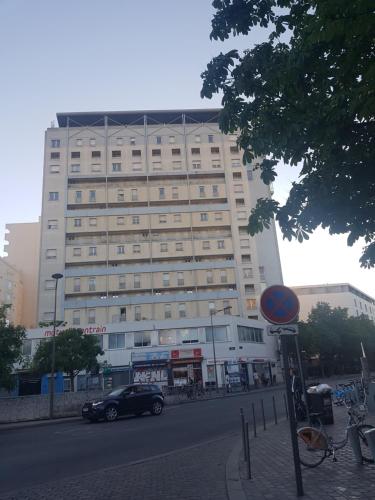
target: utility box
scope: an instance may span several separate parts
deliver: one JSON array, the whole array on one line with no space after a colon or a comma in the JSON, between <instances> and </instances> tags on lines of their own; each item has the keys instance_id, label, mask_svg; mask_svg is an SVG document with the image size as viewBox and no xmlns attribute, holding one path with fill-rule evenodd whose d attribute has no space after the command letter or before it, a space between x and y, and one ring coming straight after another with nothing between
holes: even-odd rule
<instances>
[{"instance_id":1,"label":"utility box","mask_svg":"<svg viewBox=\"0 0 375 500\"><path fill-rule=\"evenodd\" d=\"M333 412L332 397L330 391L319 393L309 393L307 394L309 410L310 413L318 413L322 414L320 418L323 424L330 425L334 423Z\"/></svg>"}]
</instances>

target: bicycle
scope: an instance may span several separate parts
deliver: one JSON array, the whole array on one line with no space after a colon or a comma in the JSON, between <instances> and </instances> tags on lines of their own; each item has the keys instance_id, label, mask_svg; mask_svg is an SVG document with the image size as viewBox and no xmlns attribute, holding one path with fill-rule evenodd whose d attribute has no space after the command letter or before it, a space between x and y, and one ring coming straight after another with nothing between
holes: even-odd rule
<instances>
[{"instance_id":1,"label":"bicycle","mask_svg":"<svg viewBox=\"0 0 375 500\"><path fill-rule=\"evenodd\" d=\"M348 411L348 421L345 433L344 440L336 441L330 436L327 433L320 418L322 413L314 413L310 414L311 419L320 425L318 428L311 426L303 427L297 430L300 461L305 467L312 468L319 466L325 459L332 456L335 463L337 460L336 455L336 451L345 447L349 440L348 428L354 426L357 428L363 462L374 463L374 461L365 434L366 431L375 428L371 425L363 423L366 415L358 410L351 408Z\"/></svg>"}]
</instances>

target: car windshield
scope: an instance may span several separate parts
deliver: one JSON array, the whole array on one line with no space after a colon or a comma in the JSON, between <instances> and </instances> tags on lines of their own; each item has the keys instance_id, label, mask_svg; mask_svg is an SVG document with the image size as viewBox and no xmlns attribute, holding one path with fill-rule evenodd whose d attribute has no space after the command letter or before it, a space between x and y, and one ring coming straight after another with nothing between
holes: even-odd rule
<instances>
[{"instance_id":1,"label":"car windshield","mask_svg":"<svg viewBox=\"0 0 375 500\"><path fill-rule=\"evenodd\" d=\"M116 397L122 394L122 392L127 388L125 387L122 387L118 388L109 393L108 396L115 397Z\"/></svg>"}]
</instances>

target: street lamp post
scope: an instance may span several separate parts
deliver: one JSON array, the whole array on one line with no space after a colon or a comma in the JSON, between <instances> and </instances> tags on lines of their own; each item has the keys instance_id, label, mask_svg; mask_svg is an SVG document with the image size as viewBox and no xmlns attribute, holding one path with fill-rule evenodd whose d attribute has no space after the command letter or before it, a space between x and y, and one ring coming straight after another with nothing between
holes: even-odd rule
<instances>
[{"instance_id":1,"label":"street lamp post","mask_svg":"<svg viewBox=\"0 0 375 500\"><path fill-rule=\"evenodd\" d=\"M217 311L216 312L214 308L210 310L211 327L212 341L213 353L214 363L215 383L216 387L216 391L218 391L218 384L217 369L216 356L215 341L214 336L213 315L217 313L224 311L224 312L229 311L233 307L229 306Z\"/></svg>"},{"instance_id":2,"label":"street lamp post","mask_svg":"<svg viewBox=\"0 0 375 500\"><path fill-rule=\"evenodd\" d=\"M56 316L57 296L57 292L58 280L64 276L60 273L56 273L51 276L55 281L54 311L53 327L52 348L51 370L50 379L50 401L49 416L51 420L53 417L54 403L55 381L55 346L56 324Z\"/></svg>"}]
</instances>

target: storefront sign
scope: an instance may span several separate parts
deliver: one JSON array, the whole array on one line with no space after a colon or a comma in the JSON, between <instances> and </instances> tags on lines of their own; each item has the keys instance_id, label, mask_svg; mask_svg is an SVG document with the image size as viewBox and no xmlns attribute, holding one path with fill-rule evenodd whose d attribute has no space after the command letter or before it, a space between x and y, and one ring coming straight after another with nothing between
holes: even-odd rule
<instances>
[{"instance_id":1,"label":"storefront sign","mask_svg":"<svg viewBox=\"0 0 375 500\"><path fill-rule=\"evenodd\" d=\"M106 333L106 327L104 326L93 326L95 327L91 327L81 328L84 334L102 334ZM52 337L53 335L53 329L43 329L42 332L42 336L47 337ZM67 329L65 328L56 328L55 335L58 335Z\"/></svg>"},{"instance_id":2,"label":"storefront sign","mask_svg":"<svg viewBox=\"0 0 375 500\"><path fill-rule=\"evenodd\" d=\"M202 351L199 347L194 349L188 349L172 350L171 353L171 359L182 359L201 358L202 356Z\"/></svg>"},{"instance_id":3,"label":"storefront sign","mask_svg":"<svg viewBox=\"0 0 375 500\"><path fill-rule=\"evenodd\" d=\"M169 360L169 352L167 351L156 351L154 352L132 352L131 358L133 363L134 362L147 361L152 361Z\"/></svg>"}]
</instances>

